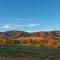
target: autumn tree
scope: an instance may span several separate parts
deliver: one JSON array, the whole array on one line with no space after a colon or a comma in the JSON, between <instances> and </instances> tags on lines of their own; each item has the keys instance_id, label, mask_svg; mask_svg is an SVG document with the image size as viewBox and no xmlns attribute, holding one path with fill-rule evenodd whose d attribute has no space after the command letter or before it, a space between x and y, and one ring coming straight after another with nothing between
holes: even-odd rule
<instances>
[{"instance_id":1,"label":"autumn tree","mask_svg":"<svg viewBox=\"0 0 60 60\"><path fill-rule=\"evenodd\" d=\"M18 40L14 40L13 44L20 44L20 41Z\"/></svg>"}]
</instances>

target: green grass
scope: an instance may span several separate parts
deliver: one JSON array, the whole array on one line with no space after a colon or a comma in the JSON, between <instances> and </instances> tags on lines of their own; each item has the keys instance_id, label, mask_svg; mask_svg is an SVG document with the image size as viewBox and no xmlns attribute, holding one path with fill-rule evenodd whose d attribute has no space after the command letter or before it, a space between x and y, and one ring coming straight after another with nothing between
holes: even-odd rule
<instances>
[{"instance_id":1,"label":"green grass","mask_svg":"<svg viewBox=\"0 0 60 60\"><path fill-rule=\"evenodd\" d=\"M0 45L0 56L3 56L2 57L0 57L1 58L3 57L6 59L7 60L22 60L26 60L24 59L29 60L60 60L60 48L50 48L38 47L32 46L18 45ZM5 58L8 58L10 59L8 59ZM0 59L1 60L2 60L4 59ZM11 58L13 59L11 59L10 58Z\"/></svg>"}]
</instances>

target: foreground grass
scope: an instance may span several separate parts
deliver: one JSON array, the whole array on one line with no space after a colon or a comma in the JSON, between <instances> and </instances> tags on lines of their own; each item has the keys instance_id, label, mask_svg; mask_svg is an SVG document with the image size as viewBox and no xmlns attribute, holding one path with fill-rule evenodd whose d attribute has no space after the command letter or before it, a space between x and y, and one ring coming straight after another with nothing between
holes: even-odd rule
<instances>
[{"instance_id":1,"label":"foreground grass","mask_svg":"<svg viewBox=\"0 0 60 60\"><path fill-rule=\"evenodd\" d=\"M60 48L48 48L44 47L46 48L42 47L37 47L33 46L19 45L0 45L0 60L60 60Z\"/></svg>"}]
</instances>

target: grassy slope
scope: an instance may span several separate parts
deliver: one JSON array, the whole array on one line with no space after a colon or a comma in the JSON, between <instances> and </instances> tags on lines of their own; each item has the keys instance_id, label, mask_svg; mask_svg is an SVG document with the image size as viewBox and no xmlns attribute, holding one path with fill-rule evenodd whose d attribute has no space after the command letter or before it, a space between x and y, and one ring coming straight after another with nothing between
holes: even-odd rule
<instances>
[{"instance_id":1,"label":"grassy slope","mask_svg":"<svg viewBox=\"0 0 60 60\"><path fill-rule=\"evenodd\" d=\"M60 49L56 48L58 49L54 48L50 48L36 47L32 46L28 47L30 46L17 45L0 45L0 60L60 60Z\"/></svg>"}]
</instances>

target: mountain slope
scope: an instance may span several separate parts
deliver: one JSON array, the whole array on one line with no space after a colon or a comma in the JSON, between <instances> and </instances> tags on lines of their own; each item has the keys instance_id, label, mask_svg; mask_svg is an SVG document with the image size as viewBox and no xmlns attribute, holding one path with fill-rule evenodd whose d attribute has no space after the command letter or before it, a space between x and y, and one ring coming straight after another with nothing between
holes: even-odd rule
<instances>
[{"instance_id":1,"label":"mountain slope","mask_svg":"<svg viewBox=\"0 0 60 60\"><path fill-rule=\"evenodd\" d=\"M39 37L48 38L49 37L55 39L56 38L60 38L60 31L55 31L43 32L32 32L32 33L21 31L8 31L4 32L0 32L0 36L5 37Z\"/></svg>"},{"instance_id":2,"label":"mountain slope","mask_svg":"<svg viewBox=\"0 0 60 60\"><path fill-rule=\"evenodd\" d=\"M5 32L0 32L0 43L4 44L5 43L12 44L10 43L15 44L31 44L41 46L39 45L49 46L58 47L56 46L60 47L60 31L55 31L43 32L45 31L41 32L30 32L32 33L21 31L7 31Z\"/></svg>"}]
</instances>

